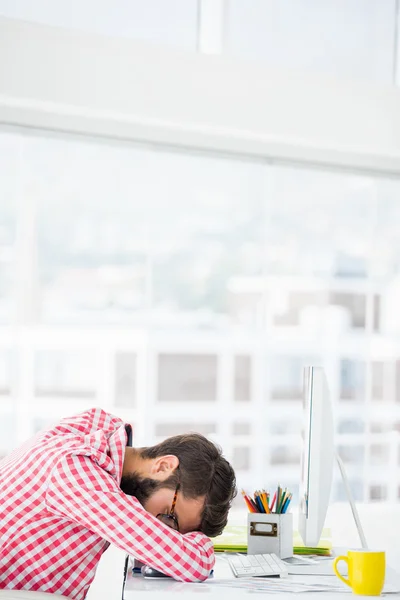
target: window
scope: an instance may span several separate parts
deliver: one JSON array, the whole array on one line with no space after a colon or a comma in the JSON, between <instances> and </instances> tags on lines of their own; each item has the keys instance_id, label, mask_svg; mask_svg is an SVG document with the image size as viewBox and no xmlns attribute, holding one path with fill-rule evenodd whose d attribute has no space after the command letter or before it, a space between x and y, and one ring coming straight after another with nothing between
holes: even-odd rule
<instances>
[{"instance_id":1,"label":"window","mask_svg":"<svg viewBox=\"0 0 400 600\"><path fill-rule=\"evenodd\" d=\"M1 246L11 267L1 300L4 320L0 323L0 413L9 423L7 448L25 431L36 431L50 420L100 404L138 426L138 437L153 432L159 438L193 429L214 437L234 460L245 481L262 481L266 471L277 472L287 482L295 480L300 467L303 373L305 365L324 365L328 375L340 443L352 479L362 464L367 480L363 500L369 500L369 485L384 485L389 498L396 497L398 484L393 469L397 459L398 404L400 400L399 310L399 181L288 166L89 139L0 132L0 143L8 171L0 176L0 189L23 188L0 207L0 223L6 223L6 243ZM14 389L26 417L14 410ZM255 452L258 447L266 457L262 468ZM393 446L386 439L389 424L394 433ZM19 327L15 337L10 322Z\"/></svg>"},{"instance_id":2,"label":"window","mask_svg":"<svg viewBox=\"0 0 400 600\"><path fill-rule=\"evenodd\" d=\"M277 420L271 418L270 423L270 433L273 435L292 435L301 434L302 421L301 420L301 412L300 412L297 419L288 418Z\"/></svg>"},{"instance_id":3,"label":"window","mask_svg":"<svg viewBox=\"0 0 400 600\"><path fill-rule=\"evenodd\" d=\"M348 434L359 433L363 433L365 429L364 421L357 417L352 418L344 419L339 421L337 429L338 433Z\"/></svg>"},{"instance_id":4,"label":"window","mask_svg":"<svg viewBox=\"0 0 400 600\"><path fill-rule=\"evenodd\" d=\"M400 361L398 360L397 359L395 369L396 367L395 387L395 401L400 404Z\"/></svg>"},{"instance_id":5,"label":"window","mask_svg":"<svg viewBox=\"0 0 400 600\"><path fill-rule=\"evenodd\" d=\"M162 402L195 402L197 401L204 402L216 401L217 375L217 360L216 356L210 355L160 354L158 358L158 399Z\"/></svg>"},{"instance_id":6,"label":"window","mask_svg":"<svg viewBox=\"0 0 400 600\"><path fill-rule=\"evenodd\" d=\"M350 318L351 326L355 328L365 328L366 324L366 296L361 294L337 293L332 293L330 299L330 304L344 307L348 313Z\"/></svg>"},{"instance_id":7,"label":"window","mask_svg":"<svg viewBox=\"0 0 400 600\"><path fill-rule=\"evenodd\" d=\"M134 408L136 401L136 387L137 375L136 371L137 367L136 362L136 354L128 352L117 352L115 359L115 400L116 406L127 407Z\"/></svg>"},{"instance_id":8,"label":"window","mask_svg":"<svg viewBox=\"0 0 400 600\"><path fill-rule=\"evenodd\" d=\"M296 448L285 446L279 446L271 449L271 465L300 465L300 453L298 448Z\"/></svg>"},{"instance_id":9,"label":"window","mask_svg":"<svg viewBox=\"0 0 400 600\"><path fill-rule=\"evenodd\" d=\"M268 215L270 219L265 269L268 275L279 274L279 280L272 283L281 287L284 282L286 289L307 292L312 305L319 305L323 300L329 307L329 295L363 288L367 274L367 268L373 241L373 229L375 190L373 181L364 176L347 175L283 166L274 166L269 172L270 193L268 199ZM305 304L308 298L305 294L300 300ZM276 308L282 304L277 296ZM351 225L358 222L357 232Z\"/></svg>"},{"instance_id":10,"label":"window","mask_svg":"<svg viewBox=\"0 0 400 600\"><path fill-rule=\"evenodd\" d=\"M305 70L335 76L367 80L379 83L393 84L395 37L395 0L307 0L251 0L251 11L247 0L230 0L229 5L227 28L226 52L233 55L266 60L269 65L279 69Z\"/></svg>"},{"instance_id":11,"label":"window","mask_svg":"<svg viewBox=\"0 0 400 600\"><path fill-rule=\"evenodd\" d=\"M233 429L232 427L234 437L235 436L239 436L244 435L244 436L251 435L251 425L250 423L242 422L236 422L234 423L233 424Z\"/></svg>"},{"instance_id":12,"label":"window","mask_svg":"<svg viewBox=\"0 0 400 600\"><path fill-rule=\"evenodd\" d=\"M66 138L28 138L24 144L26 161L34 175L38 230L38 264L40 284L40 305L37 318L46 323L66 325L71 324L154 327L172 330L177 326L220 329L229 323L229 288L231 280L238 276L250 277L261 273L264 202L264 174L262 166L208 157L202 157L138 148L128 145L115 146Z\"/></svg>"},{"instance_id":13,"label":"window","mask_svg":"<svg viewBox=\"0 0 400 600\"><path fill-rule=\"evenodd\" d=\"M248 471L251 465L250 460L251 451L249 447L243 447L234 447L233 450L232 465L235 470L242 471Z\"/></svg>"},{"instance_id":14,"label":"window","mask_svg":"<svg viewBox=\"0 0 400 600\"><path fill-rule=\"evenodd\" d=\"M362 501L364 496L364 483L362 479L353 478L349 478L349 481L351 492L355 501L358 502ZM341 479L333 486L333 494L332 494L334 501L339 502L344 502L348 505L348 498L345 487Z\"/></svg>"},{"instance_id":15,"label":"window","mask_svg":"<svg viewBox=\"0 0 400 600\"><path fill-rule=\"evenodd\" d=\"M15 358L14 354L10 351L0 351L0 396L11 396L13 391L13 387L15 383L15 375L14 362L13 358Z\"/></svg>"},{"instance_id":16,"label":"window","mask_svg":"<svg viewBox=\"0 0 400 600\"><path fill-rule=\"evenodd\" d=\"M0 460L5 456L15 447L16 431L17 421L15 415L10 411L6 411L4 414L0 412Z\"/></svg>"},{"instance_id":17,"label":"window","mask_svg":"<svg viewBox=\"0 0 400 600\"><path fill-rule=\"evenodd\" d=\"M376 361L372 363L372 396L374 400L382 400L384 394L383 390L384 388L384 376L385 364L381 361Z\"/></svg>"},{"instance_id":18,"label":"window","mask_svg":"<svg viewBox=\"0 0 400 600\"><path fill-rule=\"evenodd\" d=\"M52 419L44 417L35 417L33 420L32 434L34 435L38 433L48 429L57 422L57 419ZM60 418L62 418L61 415Z\"/></svg>"},{"instance_id":19,"label":"window","mask_svg":"<svg viewBox=\"0 0 400 600\"><path fill-rule=\"evenodd\" d=\"M390 454L390 450L389 446L382 444L372 444L370 449L371 463L372 465L387 466L389 460Z\"/></svg>"},{"instance_id":20,"label":"window","mask_svg":"<svg viewBox=\"0 0 400 600\"><path fill-rule=\"evenodd\" d=\"M365 386L366 366L364 362L358 360L346 359L341 360L341 399L353 401L365 401Z\"/></svg>"},{"instance_id":21,"label":"window","mask_svg":"<svg viewBox=\"0 0 400 600\"><path fill-rule=\"evenodd\" d=\"M111 11L108 2L92 0L70 0L66 3L62 2L50 2L46 0L36 0L32 3L28 0L0 0L0 15L35 22L42 24L74 29L106 35L130 38L165 44L195 51L197 44L197 0L168 0L168 4L162 0L113 0Z\"/></svg>"},{"instance_id":22,"label":"window","mask_svg":"<svg viewBox=\"0 0 400 600\"><path fill-rule=\"evenodd\" d=\"M17 176L19 165L20 143L19 136L8 133L0 133L0 163L1 167L0 188L0 302L0 324L9 324L16 315L16 303L14 298L17 270L16 256L17 248L16 226L17 218L17 200L19 192L19 180Z\"/></svg>"},{"instance_id":23,"label":"window","mask_svg":"<svg viewBox=\"0 0 400 600\"><path fill-rule=\"evenodd\" d=\"M319 291L313 292L308 292L298 291L296 292L288 293L285 304L286 304L284 312L278 312L274 318L274 324L278 326L282 325L295 326L300 324L306 309L310 307L322 307L326 302L325 294Z\"/></svg>"},{"instance_id":24,"label":"window","mask_svg":"<svg viewBox=\"0 0 400 600\"><path fill-rule=\"evenodd\" d=\"M390 423L386 422L379 421L375 421L371 423L370 424L370 432L373 433L387 433L392 430L392 426Z\"/></svg>"},{"instance_id":25,"label":"window","mask_svg":"<svg viewBox=\"0 0 400 600\"><path fill-rule=\"evenodd\" d=\"M235 356L235 364L234 397L236 402L251 402L251 358L248 356Z\"/></svg>"},{"instance_id":26,"label":"window","mask_svg":"<svg viewBox=\"0 0 400 600\"><path fill-rule=\"evenodd\" d=\"M284 356L280 357L272 357L271 362L271 396L273 400L297 400L301 401L303 393L304 382L303 381L305 367L311 365L316 365L319 361L310 357L303 357Z\"/></svg>"},{"instance_id":27,"label":"window","mask_svg":"<svg viewBox=\"0 0 400 600\"><path fill-rule=\"evenodd\" d=\"M338 448L338 452L343 462L350 465L354 465L361 466L364 464L365 454L365 448L361 445L340 445Z\"/></svg>"},{"instance_id":28,"label":"window","mask_svg":"<svg viewBox=\"0 0 400 600\"><path fill-rule=\"evenodd\" d=\"M38 351L35 358L35 393L38 398L55 397L68 399L73 397L82 398L94 398L96 395L96 383L98 376L96 365L96 356L89 353L85 354L78 351L73 352L59 351L48 351Z\"/></svg>"},{"instance_id":29,"label":"window","mask_svg":"<svg viewBox=\"0 0 400 600\"><path fill-rule=\"evenodd\" d=\"M387 498L387 487L383 485L371 485L369 491L369 499L373 501L385 501Z\"/></svg>"}]
</instances>

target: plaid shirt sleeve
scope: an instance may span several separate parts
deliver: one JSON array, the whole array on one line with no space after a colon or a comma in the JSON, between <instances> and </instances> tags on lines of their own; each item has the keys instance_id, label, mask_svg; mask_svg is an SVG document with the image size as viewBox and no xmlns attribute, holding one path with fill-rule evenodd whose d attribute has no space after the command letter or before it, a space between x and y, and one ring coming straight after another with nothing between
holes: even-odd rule
<instances>
[{"instance_id":1,"label":"plaid shirt sleeve","mask_svg":"<svg viewBox=\"0 0 400 600\"><path fill-rule=\"evenodd\" d=\"M123 424L123 421L117 417L99 408L93 408L86 411L70 417L64 418L52 429L52 434L61 435L69 434L80 435L86 435L95 432L100 429L105 433L115 431L115 428Z\"/></svg>"},{"instance_id":2,"label":"plaid shirt sleeve","mask_svg":"<svg viewBox=\"0 0 400 600\"><path fill-rule=\"evenodd\" d=\"M46 496L46 507L51 513L65 518L89 530L148 565L161 571L180 581L201 581L207 578L215 562L213 547L211 540L200 532L192 532L184 535L176 532L166 526L145 510L136 498L124 494L113 478L97 465L90 457L81 455L67 455L59 461L52 474Z\"/></svg>"}]
</instances>

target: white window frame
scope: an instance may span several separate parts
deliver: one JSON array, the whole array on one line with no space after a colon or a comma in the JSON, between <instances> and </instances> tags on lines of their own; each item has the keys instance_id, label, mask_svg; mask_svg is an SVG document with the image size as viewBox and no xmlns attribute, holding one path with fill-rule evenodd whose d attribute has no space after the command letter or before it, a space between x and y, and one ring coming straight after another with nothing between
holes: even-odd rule
<instances>
[{"instance_id":1,"label":"white window frame","mask_svg":"<svg viewBox=\"0 0 400 600\"><path fill-rule=\"evenodd\" d=\"M270 159L395 175L400 174L400 89L305 74L298 72L270 71L263 65L224 57L182 52L130 40L112 38L0 18L0 125L15 125L123 140L157 143L179 148L203 150L261 159Z\"/></svg>"}]
</instances>

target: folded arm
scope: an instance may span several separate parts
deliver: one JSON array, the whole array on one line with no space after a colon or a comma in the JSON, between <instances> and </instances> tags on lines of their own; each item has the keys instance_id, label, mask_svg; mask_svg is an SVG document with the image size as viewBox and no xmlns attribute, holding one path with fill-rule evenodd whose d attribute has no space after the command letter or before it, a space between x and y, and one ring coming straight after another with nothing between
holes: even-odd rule
<instances>
[{"instance_id":1,"label":"folded arm","mask_svg":"<svg viewBox=\"0 0 400 600\"><path fill-rule=\"evenodd\" d=\"M194 532L183 535L170 529L145 510L136 498L124 494L113 479L93 462L89 456L71 455L62 459L53 471L46 497L46 505L48 510L88 529L146 564L182 581L201 581L207 578L214 564L214 552L211 540L200 532Z\"/></svg>"}]
</instances>

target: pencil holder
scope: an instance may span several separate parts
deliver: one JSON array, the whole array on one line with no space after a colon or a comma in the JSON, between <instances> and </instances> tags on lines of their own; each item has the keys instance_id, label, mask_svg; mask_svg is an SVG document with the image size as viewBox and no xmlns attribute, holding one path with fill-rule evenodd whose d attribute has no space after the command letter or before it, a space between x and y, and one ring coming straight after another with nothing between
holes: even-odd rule
<instances>
[{"instance_id":1,"label":"pencil holder","mask_svg":"<svg viewBox=\"0 0 400 600\"><path fill-rule=\"evenodd\" d=\"M272 513L268 514L260 513L248 513L247 534L248 547L247 554L259 554L274 553L281 558L287 558L293 556L293 518L291 513L277 514Z\"/></svg>"}]
</instances>

